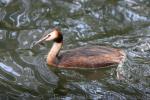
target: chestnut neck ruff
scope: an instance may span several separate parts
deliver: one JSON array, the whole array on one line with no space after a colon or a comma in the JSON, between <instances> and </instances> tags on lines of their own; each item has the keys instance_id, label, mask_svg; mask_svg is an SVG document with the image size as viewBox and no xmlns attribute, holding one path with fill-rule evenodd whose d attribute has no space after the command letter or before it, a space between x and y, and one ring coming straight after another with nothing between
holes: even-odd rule
<instances>
[{"instance_id":1,"label":"chestnut neck ruff","mask_svg":"<svg viewBox=\"0 0 150 100\"><path fill-rule=\"evenodd\" d=\"M63 37L61 33L60 32L57 38L53 40L54 42L59 43L63 42Z\"/></svg>"}]
</instances>

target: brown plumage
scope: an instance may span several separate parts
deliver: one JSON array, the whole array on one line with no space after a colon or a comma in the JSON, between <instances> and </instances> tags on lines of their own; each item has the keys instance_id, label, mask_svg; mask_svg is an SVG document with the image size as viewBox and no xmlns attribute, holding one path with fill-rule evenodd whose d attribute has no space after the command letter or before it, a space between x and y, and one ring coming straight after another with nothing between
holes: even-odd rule
<instances>
[{"instance_id":1,"label":"brown plumage","mask_svg":"<svg viewBox=\"0 0 150 100\"><path fill-rule=\"evenodd\" d=\"M110 65L118 64L122 62L124 60L125 56L125 54L123 50L110 47L104 46L99 46L83 47L77 48L70 50L64 51L59 53L60 50L63 44L63 38L62 33L55 29L50 33L43 37L38 41L35 44L35 45L44 41L49 41L53 40L54 42L54 43L49 53L48 52L47 61L48 65L50 65L62 68L104 68L109 66Z\"/></svg>"}]
</instances>

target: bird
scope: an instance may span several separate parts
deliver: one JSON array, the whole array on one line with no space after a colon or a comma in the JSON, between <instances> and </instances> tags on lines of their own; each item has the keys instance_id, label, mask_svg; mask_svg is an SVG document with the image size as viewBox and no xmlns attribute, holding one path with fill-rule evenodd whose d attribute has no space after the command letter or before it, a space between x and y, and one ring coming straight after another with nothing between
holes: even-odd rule
<instances>
[{"instance_id":1,"label":"bird","mask_svg":"<svg viewBox=\"0 0 150 100\"><path fill-rule=\"evenodd\" d=\"M106 68L111 66L112 65L116 65L122 62L125 58L125 54L124 50L121 49L108 46L88 46L80 47L64 51L60 51L63 45L63 36L62 32L61 32L57 29L53 29L52 31L43 36L37 41L33 44L36 45L41 43L53 41L53 44L47 55L46 61L49 66L52 66L60 68L75 69L82 69L99 68Z\"/></svg>"}]
</instances>

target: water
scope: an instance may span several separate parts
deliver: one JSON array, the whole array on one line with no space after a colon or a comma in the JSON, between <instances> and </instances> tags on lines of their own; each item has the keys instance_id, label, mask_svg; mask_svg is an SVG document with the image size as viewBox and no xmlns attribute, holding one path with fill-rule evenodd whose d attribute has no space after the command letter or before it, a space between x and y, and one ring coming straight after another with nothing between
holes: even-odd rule
<instances>
[{"instance_id":1,"label":"water","mask_svg":"<svg viewBox=\"0 0 150 100\"><path fill-rule=\"evenodd\" d=\"M76 0L71 1L69 0L0 0L0 100L45 100L50 99L75 100L77 99L82 100L86 99L101 100L149 100L150 98L150 48L150 0ZM54 28L55 27L59 27L64 35L64 44L63 49L70 49L87 45L106 45L121 48L126 52L127 56L125 62L117 69L117 66L113 67L113 68L89 70L70 70L54 68L48 68L45 61L44 57L51 46L51 42L42 46L38 46L31 49L30 47L32 43L40 38L46 30ZM117 80L116 68L124 78L122 80Z\"/></svg>"}]
</instances>

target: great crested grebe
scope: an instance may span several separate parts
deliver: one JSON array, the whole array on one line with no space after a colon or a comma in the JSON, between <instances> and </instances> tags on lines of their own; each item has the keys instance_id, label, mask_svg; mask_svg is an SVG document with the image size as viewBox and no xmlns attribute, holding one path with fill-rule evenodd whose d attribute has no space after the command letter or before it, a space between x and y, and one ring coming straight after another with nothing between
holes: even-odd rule
<instances>
[{"instance_id":1,"label":"great crested grebe","mask_svg":"<svg viewBox=\"0 0 150 100\"><path fill-rule=\"evenodd\" d=\"M82 47L77 48L70 50L65 51L67 52L60 52L60 55L59 52L63 44L63 37L61 32L56 29L53 30L53 31L44 36L33 45L35 45L43 42L46 41L48 42L52 40L54 41L53 45L47 56L47 64L53 66L61 68L104 68L109 66L110 65L118 64L122 62L123 59L124 61L125 55L125 54L123 50L109 47L105 46L100 46Z\"/></svg>"}]
</instances>

